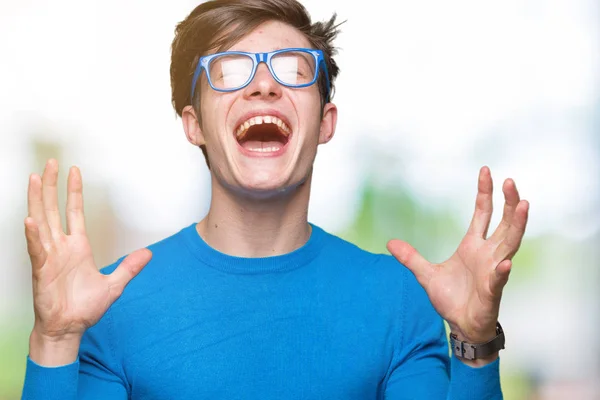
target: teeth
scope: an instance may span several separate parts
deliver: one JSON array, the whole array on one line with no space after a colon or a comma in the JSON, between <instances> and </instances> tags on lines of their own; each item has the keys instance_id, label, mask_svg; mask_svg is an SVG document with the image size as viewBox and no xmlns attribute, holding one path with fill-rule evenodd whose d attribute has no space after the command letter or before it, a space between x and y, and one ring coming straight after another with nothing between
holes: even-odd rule
<instances>
[{"instance_id":1,"label":"teeth","mask_svg":"<svg viewBox=\"0 0 600 400\"><path fill-rule=\"evenodd\" d=\"M236 135L238 138L244 134L248 130L250 126L266 123L272 123L277 125L284 133L288 135L291 133L291 129L280 119L274 116L256 116L249 119L239 126L236 131Z\"/></svg>"},{"instance_id":2,"label":"teeth","mask_svg":"<svg viewBox=\"0 0 600 400\"><path fill-rule=\"evenodd\" d=\"M278 147L272 146L274 147L258 148L252 148L246 149L253 152L262 152L266 153L267 152L275 152L280 150L280 147Z\"/></svg>"}]
</instances>

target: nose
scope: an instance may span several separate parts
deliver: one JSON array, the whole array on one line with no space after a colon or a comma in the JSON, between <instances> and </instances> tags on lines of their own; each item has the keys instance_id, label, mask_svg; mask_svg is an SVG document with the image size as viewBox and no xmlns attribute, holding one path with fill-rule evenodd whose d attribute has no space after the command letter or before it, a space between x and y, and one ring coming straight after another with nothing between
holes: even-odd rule
<instances>
[{"instance_id":1,"label":"nose","mask_svg":"<svg viewBox=\"0 0 600 400\"><path fill-rule=\"evenodd\" d=\"M257 68L255 76L248 86L244 90L244 95L247 99L258 98L266 100L272 100L280 98L282 94L282 87L274 78L271 74L266 64L260 63Z\"/></svg>"}]
</instances>

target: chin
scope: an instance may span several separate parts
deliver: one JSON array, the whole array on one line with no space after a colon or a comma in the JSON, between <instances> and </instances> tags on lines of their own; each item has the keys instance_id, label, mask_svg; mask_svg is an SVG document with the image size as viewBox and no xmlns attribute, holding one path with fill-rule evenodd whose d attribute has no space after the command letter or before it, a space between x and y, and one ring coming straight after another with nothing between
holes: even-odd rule
<instances>
[{"instance_id":1,"label":"chin","mask_svg":"<svg viewBox=\"0 0 600 400\"><path fill-rule=\"evenodd\" d=\"M281 195L289 192L299 185L291 183L284 176L267 173L262 173L244 177L240 181L239 189L247 195L258 198L267 198Z\"/></svg>"},{"instance_id":2,"label":"chin","mask_svg":"<svg viewBox=\"0 0 600 400\"><path fill-rule=\"evenodd\" d=\"M306 178L295 178L281 174L281 170L268 170L258 171L246 170L245 173L235 179L237 184L229 186L231 190L246 197L261 199L267 199L286 195L293 192L305 182Z\"/></svg>"}]
</instances>

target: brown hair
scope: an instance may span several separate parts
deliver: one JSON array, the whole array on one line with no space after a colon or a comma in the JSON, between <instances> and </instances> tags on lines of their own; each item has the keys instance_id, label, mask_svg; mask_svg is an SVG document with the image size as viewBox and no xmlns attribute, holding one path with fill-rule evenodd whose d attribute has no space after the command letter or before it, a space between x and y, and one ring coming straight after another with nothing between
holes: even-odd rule
<instances>
[{"instance_id":1,"label":"brown hair","mask_svg":"<svg viewBox=\"0 0 600 400\"><path fill-rule=\"evenodd\" d=\"M323 51L330 81L330 98L333 94L335 79L340 71L332 56L337 52L332 43L339 31L335 13L328 21L312 23L310 16L304 6L295 0L212 0L198 5L176 28L172 48L170 73L172 93L172 103L176 112L180 117L184 107L193 104L199 119L199 94L195 95L196 99L191 99L191 81L199 58L211 52L222 51L230 47L263 23L272 20L283 22L297 29L303 33L312 47ZM321 74L318 83L323 106L325 104L327 93L327 85L324 74ZM208 163L206 148L201 147Z\"/></svg>"}]
</instances>

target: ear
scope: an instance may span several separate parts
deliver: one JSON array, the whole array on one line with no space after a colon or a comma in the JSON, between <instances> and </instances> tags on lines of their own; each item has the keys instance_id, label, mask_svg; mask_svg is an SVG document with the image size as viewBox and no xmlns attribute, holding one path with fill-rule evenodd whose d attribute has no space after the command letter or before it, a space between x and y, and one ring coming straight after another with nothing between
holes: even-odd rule
<instances>
[{"instance_id":1,"label":"ear","mask_svg":"<svg viewBox=\"0 0 600 400\"><path fill-rule=\"evenodd\" d=\"M337 121L337 108L335 104L331 103L327 103L324 108L323 112L323 116L320 125L319 144L324 144L331 140L335 132Z\"/></svg>"},{"instance_id":2,"label":"ear","mask_svg":"<svg viewBox=\"0 0 600 400\"><path fill-rule=\"evenodd\" d=\"M188 141L196 146L200 146L205 144L205 138L201 128L200 123L192 106L190 105L184 107L182 111L182 116L183 127Z\"/></svg>"}]
</instances>

